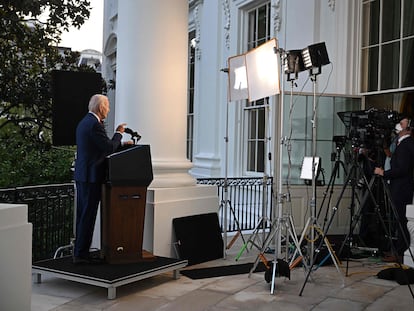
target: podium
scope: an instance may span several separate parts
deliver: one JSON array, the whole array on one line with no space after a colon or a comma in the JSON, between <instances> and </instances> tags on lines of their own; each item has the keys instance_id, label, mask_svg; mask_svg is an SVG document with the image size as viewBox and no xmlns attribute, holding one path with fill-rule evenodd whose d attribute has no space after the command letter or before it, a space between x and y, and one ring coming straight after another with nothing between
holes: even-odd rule
<instances>
[{"instance_id":1,"label":"podium","mask_svg":"<svg viewBox=\"0 0 414 311\"><path fill-rule=\"evenodd\" d=\"M102 200L101 225L101 249L107 263L112 264L134 263L147 260L156 259L151 253L142 250L145 213L147 188L153 178L151 158L149 145L135 145L119 152L113 153L106 158L106 181L103 186Z\"/></svg>"}]
</instances>

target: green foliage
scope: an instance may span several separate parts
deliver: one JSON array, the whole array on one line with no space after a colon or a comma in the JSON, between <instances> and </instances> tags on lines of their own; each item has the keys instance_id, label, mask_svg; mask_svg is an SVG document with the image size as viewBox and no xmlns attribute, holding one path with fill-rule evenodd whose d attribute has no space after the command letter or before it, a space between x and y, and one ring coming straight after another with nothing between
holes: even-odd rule
<instances>
[{"instance_id":1,"label":"green foliage","mask_svg":"<svg viewBox=\"0 0 414 311\"><path fill-rule=\"evenodd\" d=\"M0 172L5 172L0 175L0 188L5 188L19 186L69 182L72 180L72 173L71 168L74 158L75 148L71 147L66 149L60 148L56 148L40 142L24 140L19 134L14 137L6 138L2 137L0 147Z\"/></svg>"},{"instance_id":2,"label":"green foliage","mask_svg":"<svg viewBox=\"0 0 414 311\"><path fill-rule=\"evenodd\" d=\"M93 67L77 67L79 53L67 51L63 54L58 51L57 46L60 40L61 32L71 26L80 27L89 16L90 4L88 0L5 0L0 5L0 142L0 187L11 187L42 183L56 183L70 181L72 175L70 169L73 158L74 150L60 150L51 146L52 114L51 72L55 69L79 71L94 71Z\"/></svg>"}]
</instances>

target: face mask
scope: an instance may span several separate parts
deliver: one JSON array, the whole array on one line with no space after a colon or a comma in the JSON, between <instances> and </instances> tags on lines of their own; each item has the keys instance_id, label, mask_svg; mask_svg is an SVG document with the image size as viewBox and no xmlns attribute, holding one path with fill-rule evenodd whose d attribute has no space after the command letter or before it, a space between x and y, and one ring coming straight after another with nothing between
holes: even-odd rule
<instances>
[{"instance_id":1,"label":"face mask","mask_svg":"<svg viewBox=\"0 0 414 311\"><path fill-rule=\"evenodd\" d=\"M402 131L402 127L400 123L396 124L395 128L395 132L398 134Z\"/></svg>"}]
</instances>

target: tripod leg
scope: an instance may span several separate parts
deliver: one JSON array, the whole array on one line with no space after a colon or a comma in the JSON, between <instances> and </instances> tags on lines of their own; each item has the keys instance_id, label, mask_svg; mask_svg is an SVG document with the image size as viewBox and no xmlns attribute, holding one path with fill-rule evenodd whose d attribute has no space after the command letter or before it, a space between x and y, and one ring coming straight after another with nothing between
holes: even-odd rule
<instances>
[{"instance_id":1,"label":"tripod leg","mask_svg":"<svg viewBox=\"0 0 414 311\"><path fill-rule=\"evenodd\" d=\"M248 252L248 245L251 244L251 245L256 247L259 249L261 248L256 244L255 243L256 237L258 236L260 228L261 228L262 224L264 221L263 217L257 224L252 234L248 240L243 245L241 249L235 259L237 262L245 250Z\"/></svg>"},{"instance_id":2,"label":"tripod leg","mask_svg":"<svg viewBox=\"0 0 414 311\"><path fill-rule=\"evenodd\" d=\"M272 270L272 274L271 289L270 293L273 294L274 292L275 287L275 283L276 271L278 263L277 264L277 260L275 257L275 260L273 264Z\"/></svg>"},{"instance_id":3,"label":"tripod leg","mask_svg":"<svg viewBox=\"0 0 414 311\"><path fill-rule=\"evenodd\" d=\"M324 240L327 247L330 255L335 266L338 272L341 276L342 280L342 285L346 284L345 283L345 282L342 271L341 271L339 266L338 264L339 260L335 253L335 252L332 247L332 246L329 241L325 236Z\"/></svg>"},{"instance_id":4,"label":"tripod leg","mask_svg":"<svg viewBox=\"0 0 414 311\"><path fill-rule=\"evenodd\" d=\"M232 206L230 201L228 201L229 206L234 218L234 220L236 224L239 235L242 237L243 243L245 243L245 240L240 226L234 210ZM228 249L232 246L228 246L227 250ZM232 244L235 242L233 241L234 242L230 244Z\"/></svg>"},{"instance_id":5,"label":"tripod leg","mask_svg":"<svg viewBox=\"0 0 414 311\"><path fill-rule=\"evenodd\" d=\"M376 206L376 201L371 189L372 189L373 183L374 185L375 176L373 176L368 184L365 178L364 177L364 182L367 186L366 187L366 192L365 192L363 197L359 204L359 206L356 214L351 216L349 230L339 250L339 255L341 255L345 246L345 245L353 234L353 232L361 216L361 213L362 209L369 197L373 200L373 201ZM347 268L346 275L348 275L348 267L349 255L348 253L347 260ZM353 191L352 195L355 195L355 192ZM351 248L351 245L348 246Z\"/></svg>"},{"instance_id":6,"label":"tripod leg","mask_svg":"<svg viewBox=\"0 0 414 311\"><path fill-rule=\"evenodd\" d=\"M308 267L306 262L303 258L304 257L302 253L300 243L298 240L293 223L293 219L292 216L289 216L287 226L289 234L292 238L294 244L296 248L291 260L289 266L292 266L294 261L295 261L295 257L298 252L299 256L298 258L302 258L302 261L302 262L306 271Z\"/></svg>"},{"instance_id":7,"label":"tripod leg","mask_svg":"<svg viewBox=\"0 0 414 311\"><path fill-rule=\"evenodd\" d=\"M227 249L230 249L233 245L237 239L237 238L242 234L238 231L231 240L227 246Z\"/></svg>"},{"instance_id":8,"label":"tripod leg","mask_svg":"<svg viewBox=\"0 0 414 311\"><path fill-rule=\"evenodd\" d=\"M335 215L346 188L349 181L352 175L352 167L351 170L348 174L346 181L343 186L342 189L335 206L333 207L333 211L325 229L323 233L323 235L319 244L315 251L316 255L314 257L307 274L303 285L300 291L299 296L301 296L305 287L306 283L307 283L311 273L316 261L319 250L324 242L325 239L328 231L332 223L333 219ZM333 258L331 259L334 261L337 259Z\"/></svg>"},{"instance_id":9,"label":"tripod leg","mask_svg":"<svg viewBox=\"0 0 414 311\"><path fill-rule=\"evenodd\" d=\"M324 228L326 223L328 219L329 204L330 204L333 193L335 178L339 171L340 164L341 164L345 173L345 169L343 164L341 161L337 160L335 163L331 176L323 196L320 207L317 217L318 220L323 209L328 193L329 193L329 197L328 198L326 211L322 228Z\"/></svg>"},{"instance_id":10,"label":"tripod leg","mask_svg":"<svg viewBox=\"0 0 414 311\"><path fill-rule=\"evenodd\" d=\"M265 240L261 249L260 250L259 254L256 259L250 271L249 276L250 277L252 273L253 273L257 266L261 256L263 256L264 253L266 249L272 240L275 234L279 231L280 227L279 220L277 219L275 224L272 224L272 228L271 230L265 239Z\"/></svg>"}]
</instances>

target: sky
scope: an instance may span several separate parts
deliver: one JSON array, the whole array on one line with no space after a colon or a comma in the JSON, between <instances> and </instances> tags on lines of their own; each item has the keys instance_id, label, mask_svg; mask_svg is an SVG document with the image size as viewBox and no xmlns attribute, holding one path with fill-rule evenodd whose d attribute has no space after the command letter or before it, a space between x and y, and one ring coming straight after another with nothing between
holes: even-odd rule
<instances>
[{"instance_id":1,"label":"sky","mask_svg":"<svg viewBox=\"0 0 414 311\"><path fill-rule=\"evenodd\" d=\"M70 29L69 32L63 32L61 37L62 39L59 45L63 47L70 47L74 51L81 51L87 49L93 49L102 52L102 48L103 26L103 0L90 0L92 9L90 13L90 17L82 26L79 30L75 28Z\"/></svg>"}]
</instances>

